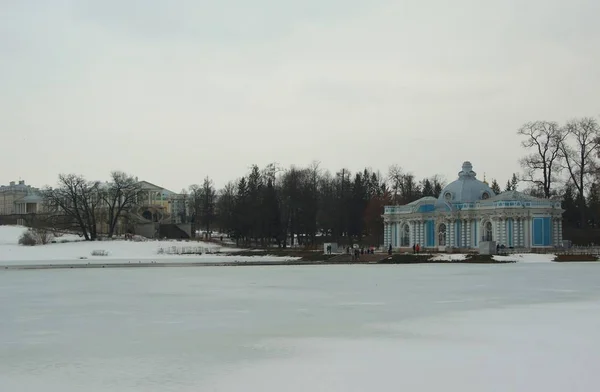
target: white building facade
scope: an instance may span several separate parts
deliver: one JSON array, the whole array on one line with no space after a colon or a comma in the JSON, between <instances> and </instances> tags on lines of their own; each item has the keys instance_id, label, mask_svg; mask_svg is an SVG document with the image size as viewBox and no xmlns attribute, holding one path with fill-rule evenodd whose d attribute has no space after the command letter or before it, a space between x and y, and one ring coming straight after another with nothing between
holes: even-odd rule
<instances>
[{"instance_id":1,"label":"white building facade","mask_svg":"<svg viewBox=\"0 0 600 392\"><path fill-rule=\"evenodd\" d=\"M478 248L481 241L492 241L509 248L545 248L562 246L562 215L564 211L559 200L543 199L537 198L515 191L508 191L496 195L486 183L478 180L470 162L464 162L456 180L445 187L438 198L432 197L425 197L403 206L386 206L384 210L384 247L409 248L418 243L422 248L432 248L443 250L448 247L453 248Z\"/></svg>"}]
</instances>

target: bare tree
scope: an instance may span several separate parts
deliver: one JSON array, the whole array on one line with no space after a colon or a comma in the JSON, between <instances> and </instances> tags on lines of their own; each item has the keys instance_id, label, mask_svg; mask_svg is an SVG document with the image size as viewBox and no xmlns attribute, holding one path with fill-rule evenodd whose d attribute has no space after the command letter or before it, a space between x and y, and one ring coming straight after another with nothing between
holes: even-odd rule
<instances>
[{"instance_id":1,"label":"bare tree","mask_svg":"<svg viewBox=\"0 0 600 392\"><path fill-rule=\"evenodd\" d=\"M200 189L201 195L201 203L200 218L206 232L207 239L209 237L211 232L210 229L215 219L216 191L214 187L213 182L208 176L206 176Z\"/></svg>"},{"instance_id":2,"label":"bare tree","mask_svg":"<svg viewBox=\"0 0 600 392\"><path fill-rule=\"evenodd\" d=\"M275 183L277 179L277 175L280 173L284 171L284 169L280 167L277 163L271 163L267 165L260 171L265 183L266 183L270 180L273 183Z\"/></svg>"},{"instance_id":3,"label":"bare tree","mask_svg":"<svg viewBox=\"0 0 600 392\"><path fill-rule=\"evenodd\" d=\"M595 159L598 153L600 144L600 128L597 122L594 118L585 117L580 119L573 120L568 123L565 128L567 136L561 144L561 151L564 158L564 165L568 172L569 178L577 191L577 195L580 213L580 227L586 227L586 217L585 194L587 187L588 177L595 170L596 164Z\"/></svg>"},{"instance_id":4,"label":"bare tree","mask_svg":"<svg viewBox=\"0 0 600 392\"><path fill-rule=\"evenodd\" d=\"M399 202L399 194L401 190L402 185L404 182L404 172L402 168L398 165L391 165L388 170L388 180L390 183L392 194L392 200L395 204Z\"/></svg>"},{"instance_id":5,"label":"bare tree","mask_svg":"<svg viewBox=\"0 0 600 392\"><path fill-rule=\"evenodd\" d=\"M103 202L107 212L107 219L109 227L108 234L109 239L113 236L117 225L124 212L128 211L137 201L141 194L141 189L139 184L135 177L127 175L126 173L114 170L111 174L111 180L101 193Z\"/></svg>"},{"instance_id":6,"label":"bare tree","mask_svg":"<svg viewBox=\"0 0 600 392\"><path fill-rule=\"evenodd\" d=\"M200 219L202 204L202 190L199 184L194 184L189 187L189 199L188 199L190 214L192 222L192 229L193 237L195 237L198 230L200 226Z\"/></svg>"},{"instance_id":7,"label":"bare tree","mask_svg":"<svg viewBox=\"0 0 600 392\"><path fill-rule=\"evenodd\" d=\"M559 126L556 122L540 121L526 123L518 130L517 134L526 138L521 143L522 146L532 152L521 159L520 164L524 170L524 174L520 180L534 184L535 187L540 187L543 191L544 197L549 198L551 194L551 188L561 168L562 152L561 148L567 132Z\"/></svg>"},{"instance_id":8,"label":"bare tree","mask_svg":"<svg viewBox=\"0 0 600 392\"><path fill-rule=\"evenodd\" d=\"M42 195L51 213L64 215L74 221L77 227L86 240L94 240L97 238L96 215L99 204L101 200L99 182L88 182L83 176L72 174L60 174L57 188L46 188L42 191Z\"/></svg>"},{"instance_id":9,"label":"bare tree","mask_svg":"<svg viewBox=\"0 0 600 392\"><path fill-rule=\"evenodd\" d=\"M173 209L173 213L177 215L181 223L188 223L188 219L189 205L190 197L188 192L186 189L182 189L177 197L174 201L174 206L177 206Z\"/></svg>"}]
</instances>

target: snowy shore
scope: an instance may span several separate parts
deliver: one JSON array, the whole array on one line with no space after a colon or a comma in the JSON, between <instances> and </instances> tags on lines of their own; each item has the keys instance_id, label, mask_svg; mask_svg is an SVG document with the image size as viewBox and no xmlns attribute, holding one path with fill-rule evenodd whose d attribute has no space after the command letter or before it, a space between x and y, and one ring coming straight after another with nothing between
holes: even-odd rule
<instances>
[{"instance_id":1,"label":"snowy shore","mask_svg":"<svg viewBox=\"0 0 600 392\"><path fill-rule=\"evenodd\" d=\"M298 259L294 257L270 256L256 256L228 255L232 252L240 251L240 249L223 247L213 243L192 241L188 242L171 240L159 241L145 241L139 242L122 240L102 241L93 242L83 241L77 236L69 235L57 238L55 243L33 246L23 246L18 244L18 239L27 228L19 226L0 226L0 266L19 264L23 265L62 264L151 263L217 263L254 260L283 262ZM172 254L183 250L187 247L193 247L201 250L203 254Z\"/></svg>"}]
</instances>

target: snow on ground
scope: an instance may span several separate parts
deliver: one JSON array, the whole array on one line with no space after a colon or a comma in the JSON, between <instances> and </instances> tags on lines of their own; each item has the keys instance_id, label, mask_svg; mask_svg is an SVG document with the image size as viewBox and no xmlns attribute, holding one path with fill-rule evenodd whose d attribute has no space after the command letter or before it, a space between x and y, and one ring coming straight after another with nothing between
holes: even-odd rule
<instances>
[{"instance_id":1,"label":"snow on ground","mask_svg":"<svg viewBox=\"0 0 600 392\"><path fill-rule=\"evenodd\" d=\"M513 254L505 256L493 255L493 259L497 261L514 261L528 263L552 262L556 255L552 254ZM466 254L437 254L431 259L434 261L461 261L466 259L468 255Z\"/></svg>"},{"instance_id":2,"label":"snow on ground","mask_svg":"<svg viewBox=\"0 0 600 392\"><path fill-rule=\"evenodd\" d=\"M34 246L24 246L18 245L18 238L27 228L16 226L0 226L0 263L5 265L14 263L33 264L68 264L77 262L86 263L134 262L148 262L152 261L164 263L173 262L177 263L186 262L216 262L260 260L265 261L279 261L294 260L298 258L290 257L266 256L249 256L223 255L207 253L200 255L159 254L160 249L191 247L206 249L212 252L234 252L240 250L233 248L225 248L213 243L190 241L151 241L139 242L120 240L91 242L82 240L77 236L70 235L58 238L57 241L66 240L77 240L77 242L56 243ZM93 251L107 251L107 256L92 256Z\"/></svg>"},{"instance_id":3,"label":"snow on ground","mask_svg":"<svg viewBox=\"0 0 600 392\"><path fill-rule=\"evenodd\" d=\"M17 245L19 239L29 228L22 226L16 225L12 226L2 225L0 228L0 245ZM81 241L84 239L78 235L72 234L59 234L55 234L54 241L58 243L67 242L76 242Z\"/></svg>"},{"instance_id":4,"label":"snow on ground","mask_svg":"<svg viewBox=\"0 0 600 392\"><path fill-rule=\"evenodd\" d=\"M514 254L505 256L495 255L493 257L494 260L499 261L513 261L529 263L552 262L556 256L553 254L536 254L530 253L528 254Z\"/></svg>"},{"instance_id":5,"label":"snow on ground","mask_svg":"<svg viewBox=\"0 0 600 392\"><path fill-rule=\"evenodd\" d=\"M467 255L465 254L437 254L431 259L434 261L462 261L466 259Z\"/></svg>"}]
</instances>

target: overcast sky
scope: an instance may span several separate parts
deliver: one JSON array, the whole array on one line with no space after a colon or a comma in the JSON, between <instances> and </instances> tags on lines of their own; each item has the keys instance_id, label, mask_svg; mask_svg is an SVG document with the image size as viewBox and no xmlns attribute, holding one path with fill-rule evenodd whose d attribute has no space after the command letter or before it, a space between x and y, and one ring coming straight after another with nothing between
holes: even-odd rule
<instances>
[{"instance_id":1,"label":"overcast sky","mask_svg":"<svg viewBox=\"0 0 600 392\"><path fill-rule=\"evenodd\" d=\"M274 0L97 0L0 0L0 117L1 121L0 184L20 179L37 186L55 184L57 173L80 173L91 179L107 179L110 170L119 169L175 191L210 176L218 186L245 173L251 164L309 165L314 159L332 171L345 167L354 171L368 166L386 173L388 165L397 164L419 177L440 174L453 181L464 160L470 160L479 177L497 178L503 184L518 167L518 158L523 154L515 130L531 119L564 121L577 116L600 116L600 0L453 0L308 0L298 1Z\"/></svg>"}]
</instances>

